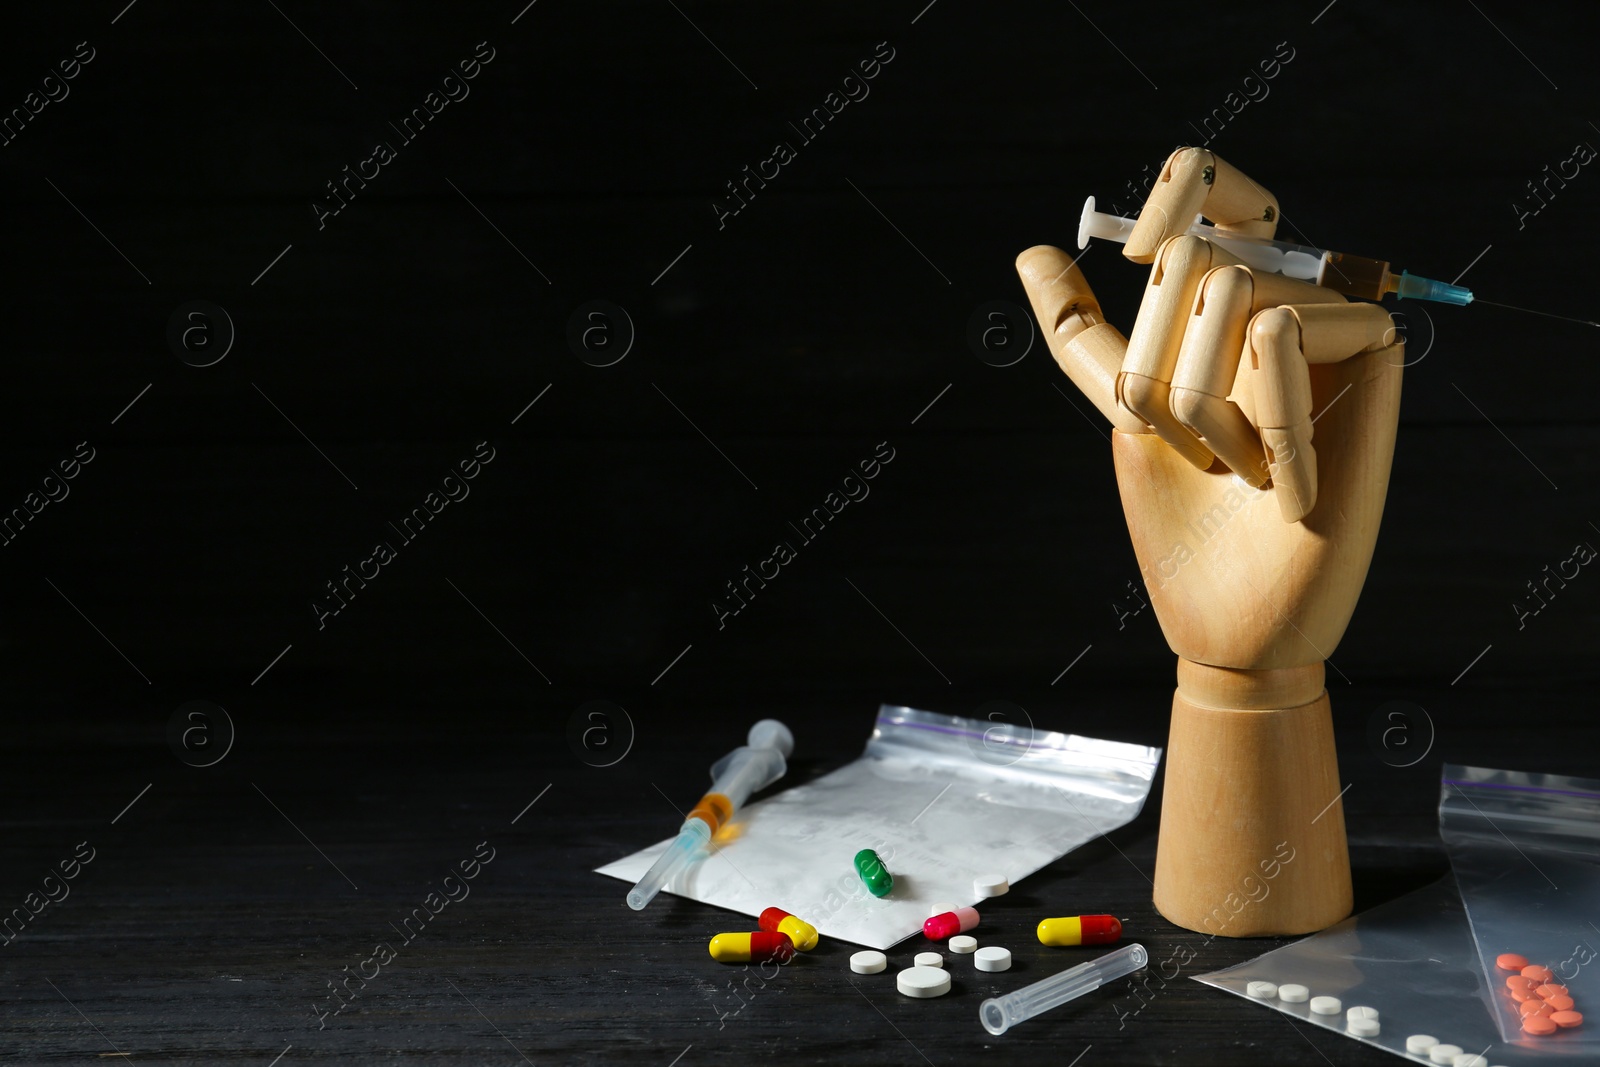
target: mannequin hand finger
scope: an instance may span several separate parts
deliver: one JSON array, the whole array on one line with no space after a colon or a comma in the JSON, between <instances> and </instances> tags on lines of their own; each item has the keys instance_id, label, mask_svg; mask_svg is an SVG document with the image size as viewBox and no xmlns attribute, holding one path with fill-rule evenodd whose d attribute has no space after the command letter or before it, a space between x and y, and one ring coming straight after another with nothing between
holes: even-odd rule
<instances>
[{"instance_id":1,"label":"mannequin hand finger","mask_svg":"<svg viewBox=\"0 0 1600 1067\"><path fill-rule=\"evenodd\" d=\"M1156 433L1200 471L1209 468L1214 458L1212 451L1175 417L1170 406L1170 386L1193 303L1202 277L1215 265L1235 262L1232 256L1215 243L1190 235L1180 235L1164 243L1152 267L1117 383L1117 397L1121 405L1150 425Z\"/></svg>"},{"instance_id":2,"label":"mannequin hand finger","mask_svg":"<svg viewBox=\"0 0 1600 1067\"><path fill-rule=\"evenodd\" d=\"M1201 280L1173 376L1170 400L1173 415L1196 435L1243 480L1258 488L1268 480L1269 470L1261 438L1244 409L1232 397L1246 346L1247 329L1253 314L1293 299L1308 304L1318 301L1344 302L1340 294L1306 283L1236 265L1213 269Z\"/></svg>"},{"instance_id":3,"label":"mannequin hand finger","mask_svg":"<svg viewBox=\"0 0 1600 1067\"><path fill-rule=\"evenodd\" d=\"M1359 353L1383 348L1394 332L1391 319L1380 305L1365 303L1328 303L1309 305L1285 305L1259 312L1249 326L1249 347L1254 369L1259 372L1254 394L1256 424L1269 455L1269 467L1282 516L1286 522L1299 522L1314 508L1317 496L1317 458L1312 442L1314 424L1309 364L1341 361Z\"/></svg>"},{"instance_id":4,"label":"mannequin hand finger","mask_svg":"<svg viewBox=\"0 0 1600 1067\"><path fill-rule=\"evenodd\" d=\"M1173 153L1165 163L1139 215L1122 254L1136 263L1150 263L1164 240L1187 231L1199 213L1220 227L1251 236L1272 238L1279 213L1276 197L1207 149L1184 148Z\"/></svg>"},{"instance_id":5,"label":"mannequin hand finger","mask_svg":"<svg viewBox=\"0 0 1600 1067\"><path fill-rule=\"evenodd\" d=\"M1148 432L1144 422L1116 402L1116 380L1128 345L1125 337L1113 326L1105 322L1098 303L1081 270L1065 251L1041 244L1020 254L1016 265L1036 317L1059 366L1082 392L1118 431L1133 433Z\"/></svg>"}]
</instances>

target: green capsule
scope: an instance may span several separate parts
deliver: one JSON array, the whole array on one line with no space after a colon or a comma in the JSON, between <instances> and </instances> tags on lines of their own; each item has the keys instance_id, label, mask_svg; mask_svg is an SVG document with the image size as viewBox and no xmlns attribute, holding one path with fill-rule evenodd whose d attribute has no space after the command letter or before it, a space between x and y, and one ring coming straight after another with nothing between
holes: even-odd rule
<instances>
[{"instance_id":1,"label":"green capsule","mask_svg":"<svg viewBox=\"0 0 1600 1067\"><path fill-rule=\"evenodd\" d=\"M871 849L863 849L854 856L854 865L865 886L874 896L879 898L887 896L893 889L893 877L875 851Z\"/></svg>"}]
</instances>

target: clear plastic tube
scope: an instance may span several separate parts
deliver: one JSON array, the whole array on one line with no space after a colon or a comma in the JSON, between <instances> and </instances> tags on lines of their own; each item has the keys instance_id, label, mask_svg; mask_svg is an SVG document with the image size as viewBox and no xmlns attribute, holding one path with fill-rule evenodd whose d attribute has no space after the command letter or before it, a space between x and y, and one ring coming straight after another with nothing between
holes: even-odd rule
<instances>
[{"instance_id":1,"label":"clear plastic tube","mask_svg":"<svg viewBox=\"0 0 1600 1067\"><path fill-rule=\"evenodd\" d=\"M984 1001L980 1008L980 1021L988 1032L997 1036L1006 1032L1011 1026L1043 1013L1144 967L1148 959L1147 951L1141 944L1131 944L1091 961L1076 966L1011 993Z\"/></svg>"},{"instance_id":2,"label":"clear plastic tube","mask_svg":"<svg viewBox=\"0 0 1600 1067\"><path fill-rule=\"evenodd\" d=\"M641 910L649 904L669 880L708 850L711 834L709 828L698 819L686 820L677 838L658 859L627 895L627 904L635 911Z\"/></svg>"}]
</instances>

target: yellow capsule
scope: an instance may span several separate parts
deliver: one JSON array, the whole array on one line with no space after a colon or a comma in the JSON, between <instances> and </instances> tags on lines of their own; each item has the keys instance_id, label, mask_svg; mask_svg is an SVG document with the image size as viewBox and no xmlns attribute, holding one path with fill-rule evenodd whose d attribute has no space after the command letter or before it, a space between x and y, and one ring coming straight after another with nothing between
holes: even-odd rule
<instances>
[{"instance_id":1,"label":"yellow capsule","mask_svg":"<svg viewBox=\"0 0 1600 1067\"><path fill-rule=\"evenodd\" d=\"M778 931L787 935L798 950L809 951L815 948L820 937L814 927L794 916L790 916L779 923Z\"/></svg>"},{"instance_id":2,"label":"yellow capsule","mask_svg":"<svg viewBox=\"0 0 1600 1067\"><path fill-rule=\"evenodd\" d=\"M725 933L714 936L709 943L709 951L712 958L720 963L759 963L773 961L786 964L793 956L795 951L792 941L786 933L758 931L750 933Z\"/></svg>"},{"instance_id":3,"label":"yellow capsule","mask_svg":"<svg viewBox=\"0 0 1600 1067\"><path fill-rule=\"evenodd\" d=\"M1043 944L1051 946L1074 946L1086 944L1106 944L1113 943L1120 939L1122 930L1120 921L1109 914L1048 918L1039 923L1037 929L1038 940Z\"/></svg>"},{"instance_id":4,"label":"yellow capsule","mask_svg":"<svg viewBox=\"0 0 1600 1067\"><path fill-rule=\"evenodd\" d=\"M815 948L819 940L818 932L812 925L779 908L773 907L764 910L759 917L759 925L762 930L785 933L798 950L808 952Z\"/></svg>"}]
</instances>

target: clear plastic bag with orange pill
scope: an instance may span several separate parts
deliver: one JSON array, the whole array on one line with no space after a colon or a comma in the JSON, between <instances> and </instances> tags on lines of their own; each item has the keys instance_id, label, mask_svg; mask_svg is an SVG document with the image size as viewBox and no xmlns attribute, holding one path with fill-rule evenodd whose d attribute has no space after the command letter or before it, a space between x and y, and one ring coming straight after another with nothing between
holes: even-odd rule
<instances>
[{"instance_id":1,"label":"clear plastic bag with orange pill","mask_svg":"<svg viewBox=\"0 0 1600 1067\"><path fill-rule=\"evenodd\" d=\"M1440 827L1468 917L1479 966L1491 991L1492 1013L1502 1038L1553 1052L1570 1051L1600 1060L1600 781L1566 776L1445 764L1441 779Z\"/></svg>"},{"instance_id":2,"label":"clear plastic bag with orange pill","mask_svg":"<svg viewBox=\"0 0 1600 1067\"><path fill-rule=\"evenodd\" d=\"M1006 722L966 718L884 704L861 756L834 771L746 806L717 834L713 854L667 882L665 891L753 916L775 905L810 923L821 935L881 950L922 931L932 902L978 903L973 878L999 871L1013 884L1066 853L1133 820L1144 804L1159 763L1161 749L1054 732ZM863 849L875 850L892 876L893 887L881 899L867 890L852 860ZM599 873L634 882L670 843L671 838L599 868Z\"/></svg>"}]
</instances>

